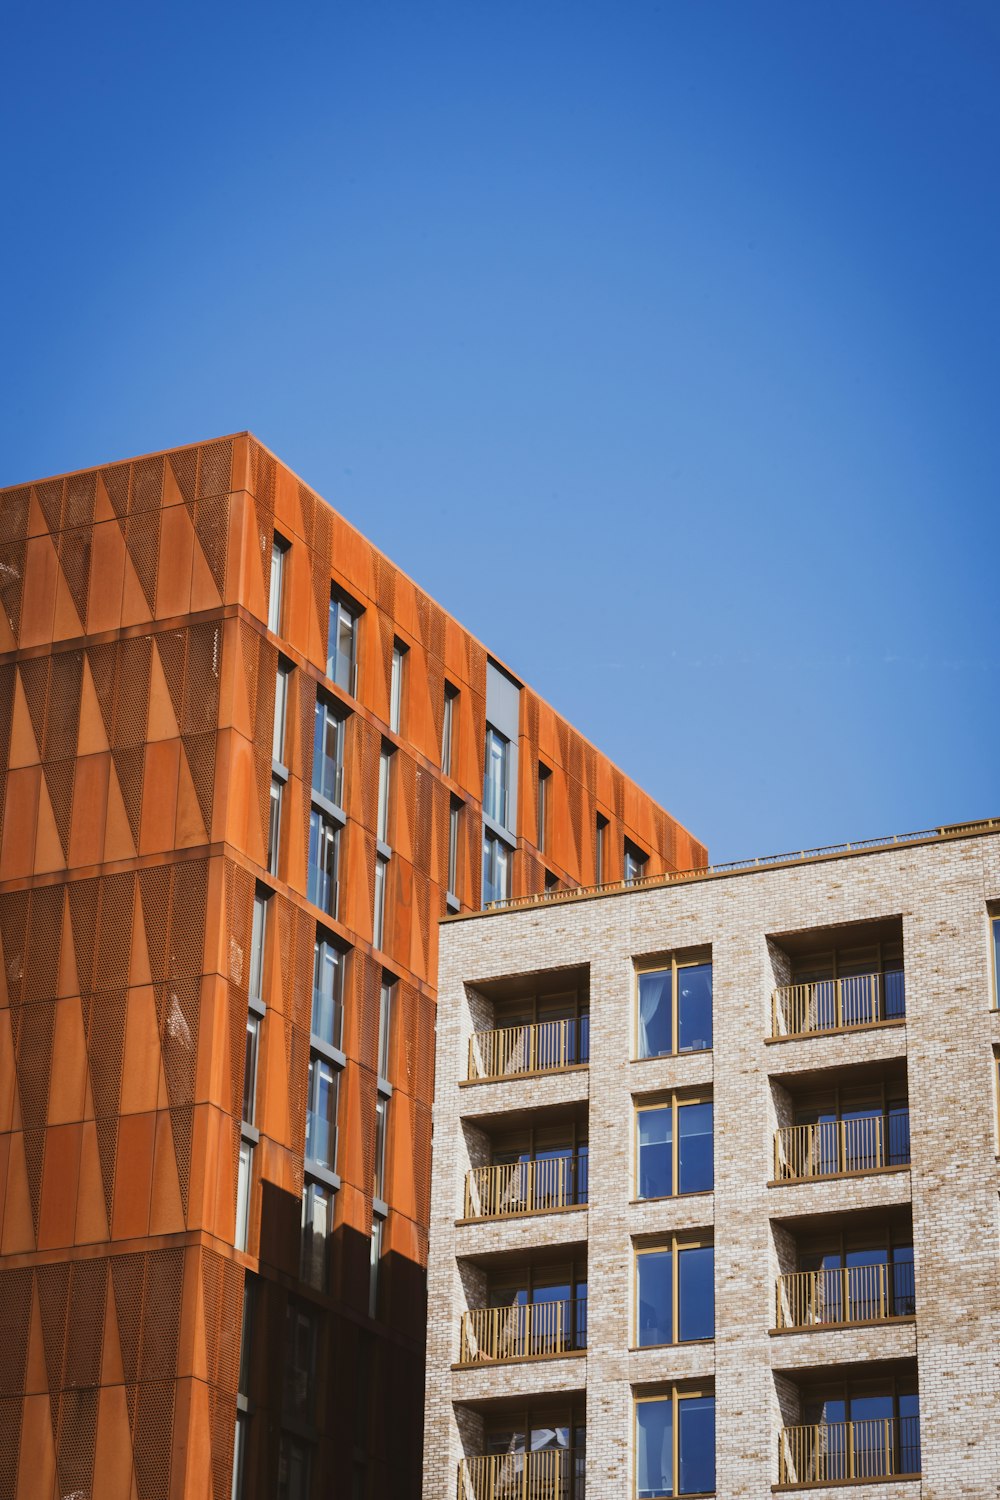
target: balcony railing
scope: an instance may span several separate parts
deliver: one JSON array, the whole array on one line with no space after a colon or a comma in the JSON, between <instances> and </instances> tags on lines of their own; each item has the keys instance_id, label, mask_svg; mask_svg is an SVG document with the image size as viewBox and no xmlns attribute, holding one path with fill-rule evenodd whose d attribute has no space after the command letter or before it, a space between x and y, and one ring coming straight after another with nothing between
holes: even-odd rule
<instances>
[{"instance_id":1,"label":"balcony railing","mask_svg":"<svg viewBox=\"0 0 1000 1500\"><path fill-rule=\"evenodd\" d=\"M490 1308L471 1309L462 1315L460 1363L467 1364L537 1358L563 1354L586 1347L587 1299L581 1298Z\"/></svg>"},{"instance_id":2,"label":"balcony railing","mask_svg":"<svg viewBox=\"0 0 1000 1500\"><path fill-rule=\"evenodd\" d=\"M471 1169L466 1178L464 1217L469 1218L492 1218L559 1209L587 1203L587 1158L566 1156Z\"/></svg>"},{"instance_id":3,"label":"balcony railing","mask_svg":"<svg viewBox=\"0 0 1000 1500\"><path fill-rule=\"evenodd\" d=\"M473 1033L469 1041L468 1080L473 1081L495 1079L538 1072L560 1070L589 1061L589 1017L580 1017Z\"/></svg>"},{"instance_id":4,"label":"balcony railing","mask_svg":"<svg viewBox=\"0 0 1000 1500\"><path fill-rule=\"evenodd\" d=\"M905 974L900 970L783 986L774 991L772 1001L772 1038L863 1027L905 1018Z\"/></svg>"},{"instance_id":5,"label":"balcony railing","mask_svg":"<svg viewBox=\"0 0 1000 1500\"><path fill-rule=\"evenodd\" d=\"M777 1182L846 1174L859 1174L908 1164L910 1159L908 1113L898 1113L886 1117L879 1115L779 1128L775 1134L774 1178Z\"/></svg>"},{"instance_id":6,"label":"balcony railing","mask_svg":"<svg viewBox=\"0 0 1000 1500\"><path fill-rule=\"evenodd\" d=\"M860 1421L800 1426L783 1429L779 1436L779 1484L808 1485L890 1477L919 1476L921 1468L919 1416L896 1419L866 1419Z\"/></svg>"},{"instance_id":7,"label":"balcony railing","mask_svg":"<svg viewBox=\"0 0 1000 1500\"><path fill-rule=\"evenodd\" d=\"M776 1329L787 1329L872 1322L912 1316L915 1312L914 1269L911 1261L831 1268L783 1275L777 1279L776 1312Z\"/></svg>"},{"instance_id":8,"label":"balcony railing","mask_svg":"<svg viewBox=\"0 0 1000 1500\"><path fill-rule=\"evenodd\" d=\"M459 1462L457 1500L584 1500L585 1454L571 1449L546 1449L534 1452L516 1452L469 1458Z\"/></svg>"}]
</instances>

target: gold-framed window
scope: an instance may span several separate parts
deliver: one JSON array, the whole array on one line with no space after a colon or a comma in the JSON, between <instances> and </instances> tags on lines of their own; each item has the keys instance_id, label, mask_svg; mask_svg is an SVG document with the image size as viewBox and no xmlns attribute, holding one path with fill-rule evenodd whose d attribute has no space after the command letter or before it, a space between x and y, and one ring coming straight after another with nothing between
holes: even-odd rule
<instances>
[{"instance_id":1,"label":"gold-framed window","mask_svg":"<svg viewBox=\"0 0 1000 1500\"><path fill-rule=\"evenodd\" d=\"M714 1339L715 1334L714 1267L714 1238L710 1235L676 1234L634 1247L633 1348L643 1348Z\"/></svg>"},{"instance_id":2,"label":"gold-framed window","mask_svg":"<svg viewBox=\"0 0 1000 1500\"><path fill-rule=\"evenodd\" d=\"M710 1050L712 1046L712 965L710 953L704 952L680 956L675 955L636 965L634 1058L643 1059Z\"/></svg>"},{"instance_id":3,"label":"gold-framed window","mask_svg":"<svg viewBox=\"0 0 1000 1500\"><path fill-rule=\"evenodd\" d=\"M674 1092L635 1104L635 1160L634 1193L636 1201L711 1191L714 1185L714 1117L711 1093L679 1093Z\"/></svg>"},{"instance_id":4,"label":"gold-framed window","mask_svg":"<svg viewBox=\"0 0 1000 1500\"><path fill-rule=\"evenodd\" d=\"M715 1397L713 1385L688 1387L674 1385L634 1397L634 1440L633 1491L635 1500L659 1500L663 1497L709 1496L715 1493Z\"/></svg>"}]
</instances>

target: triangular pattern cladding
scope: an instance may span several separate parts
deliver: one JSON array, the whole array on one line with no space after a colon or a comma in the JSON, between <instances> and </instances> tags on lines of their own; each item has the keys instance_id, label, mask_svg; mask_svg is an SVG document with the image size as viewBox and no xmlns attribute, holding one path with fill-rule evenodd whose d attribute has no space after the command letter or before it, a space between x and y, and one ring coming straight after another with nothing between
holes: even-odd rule
<instances>
[{"instance_id":1,"label":"triangular pattern cladding","mask_svg":"<svg viewBox=\"0 0 1000 1500\"><path fill-rule=\"evenodd\" d=\"M145 1256L141 1254L111 1256L111 1269L126 1397L134 1448L135 1432L136 1396L140 1365Z\"/></svg>"},{"instance_id":2,"label":"triangular pattern cladding","mask_svg":"<svg viewBox=\"0 0 1000 1500\"><path fill-rule=\"evenodd\" d=\"M128 512L130 480L130 465L126 462L101 470L100 477L117 519L123 528L125 518Z\"/></svg>"},{"instance_id":3,"label":"triangular pattern cladding","mask_svg":"<svg viewBox=\"0 0 1000 1500\"><path fill-rule=\"evenodd\" d=\"M58 1434L56 1438L56 1461L60 1493L65 1497L88 1497L92 1492L96 1447L98 1411L100 1392L97 1386L89 1389L69 1388L61 1393L59 1400Z\"/></svg>"},{"instance_id":4,"label":"triangular pattern cladding","mask_svg":"<svg viewBox=\"0 0 1000 1500\"><path fill-rule=\"evenodd\" d=\"M228 494L231 488L233 444L231 439L224 439L199 447L198 491L199 497Z\"/></svg>"},{"instance_id":5,"label":"triangular pattern cladding","mask_svg":"<svg viewBox=\"0 0 1000 1500\"><path fill-rule=\"evenodd\" d=\"M9 759L10 741L13 718L13 706L16 677L16 668L13 662L0 666L0 828L3 819L6 772Z\"/></svg>"},{"instance_id":6,"label":"triangular pattern cladding","mask_svg":"<svg viewBox=\"0 0 1000 1500\"><path fill-rule=\"evenodd\" d=\"M118 1131L118 1118L114 1116L98 1116L95 1121L95 1125L105 1207L108 1225L112 1224L113 1205L117 1155Z\"/></svg>"},{"instance_id":7,"label":"triangular pattern cladding","mask_svg":"<svg viewBox=\"0 0 1000 1500\"><path fill-rule=\"evenodd\" d=\"M135 899L135 876L132 871L103 877L101 881L100 920L98 944L98 960L97 987L126 987L129 981L129 967Z\"/></svg>"},{"instance_id":8,"label":"triangular pattern cladding","mask_svg":"<svg viewBox=\"0 0 1000 1500\"><path fill-rule=\"evenodd\" d=\"M151 615L155 613L156 595L159 565L160 519L157 511L146 511L128 516L124 532L126 548L138 578Z\"/></svg>"},{"instance_id":9,"label":"triangular pattern cladding","mask_svg":"<svg viewBox=\"0 0 1000 1500\"><path fill-rule=\"evenodd\" d=\"M0 546L0 601L16 643L19 639L27 547L26 541L18 541Z\"/></svg>"},{"instance_id":10,"label":"triangular pattern cladding","mask_svg":"<svg viewBox=\"0 0 1000 1500\"><path fill-rule=\"evenodd\" d=\"M197 500L195 508L194 523L197 538L221 599L225 593L228 541L230 498L227 493Z\"/></svg>"},{"instance_id":11,"label":"triangular pattern cladding","mask_svg":"<svg viewBox=\"0 0 1000 1500\"><path fill-rule=\"evenodd\" d=\"M168 461L180 492L188 509L189 514L194 523L194 504L196 495L198 451L196 447L168 454Z\"/></svg>"},{"instance_id":12,"label":"triangular pattern cladding","mask_svg":"<svg viewBox=\"0 0 1000 1500\"><path fill-rule=\"evenodd\" d=\"M63 522L62 518L64 489L64 481L58 479L34 485L35 494L45 519L48 530L55 535L62 529Z\"/></svg>"},{"instance_id":13,"label":"triangular pattern cladding","mask_svg":"<svg viewBox=\"0 0 1000 1500\"><path fill-rule=\"evenodd\" d=\"M192 626L186 631L187 643L182 710L178 718L182 735L205 733L217 729L222 663L222 630L219 622L214 621Z\"/></svg>"},{"instance_id":14,"label":"triangular pattern cladding","mask_svg":"<svg viewBox=\"0 0 1000 1500\"><path fill-rule=\"evenodd\" d=\"M100 882L96 879L71 881L67 886L78 982L81 995L89 993L94 985L94 968L96 951L97 918L100 899Z\"/></svg>"},{"instance_id":15,"label":"triangular pattern cladding","mask_svg":"<svg viewBox=\"0 0 1000 1500\"><path fill-rule=\"evenodd\" d=\"M134 845L138 848L140 835L144 785L145 753L142 747L130 748L113 748L111 753L114 768Z\"/></svg>"},{"instance_id":16,"label":"triangular pattern cladding","mask_svg":"<svg viewBox=\"0 0 1000 1500\"><path fill-rule=\"evenodd\" d=\"M116 1117L120 1109L128 1004L128 990L122 988L99 991L81 998L94 1110L98 1122Z\"/></svg>"},{"instance_id":17,"label":"triangular pattern cladding","mask_svg":"<svg viewBox=\"0 0 1000 1500\"><path fill-rule=\"evenodd\" d=\"M21 661L18 668L25 700L40 757L44 758L45 711L48 698L49 673L51 664L51 656L47 655Z\"/></svg>"},{"instance_id":18,"label":"triangular pattern cladding","mask_svg":"<svg viewBox=\"0 0 1000 1500\"><path fill-rule=\"evenodd\" d=\"M105 733L110 745L114 738L114 707L117 670L120 642L110 642L86 648L88 663L103 722Z\"/></svg>"},{"instance_id":19,"label":"triangular pattern cladding","mask_svg":"<svg viewBox=\"0 0 1000 1500\"><path fill-rule=\"evenodd\" d=\"M214 731L198 734L182 735L182 743L190 771L195 792L207 836L211 839L215 783L217 736Z\"/></svg>"},{"instance_id":20,"label":"triangular pattern cladding","mask_svg":"<svg viewBox=\"0 0 1000 1500\"><path fill-rule=\"evenodd\" d=\"M165 980L167 969L167 945L170 892L170 869L166 866L155 866L139 870L138 880L151 976L155 984Z\"/></svg>"},{"instance_id":21,"label":"triangular pattern cladding","mask_svg":"<svg viewBox=\"0 0 1000 1500\"><path fill-rule=\"evenodd\" d=\"M60 1398L56 1454L61 1494L88 1496L92 1493L95 1451L108 1264L106 1258L74 1262L72 1268L62 1390Z\"/></svg>"},{"instance_id":22,"label":"triangular pattern cladding","mask_svg":"<svg viewBox=\"0 0 1000 1500\"><path fill-rule=\"evenodd\" d=\"M236 1406L234 1393L238 1384L241 1317L244 1274L242 1268L230 1260L210 1251L203 1251L201 1256L205 1334L209 1391L210 1437L213 1500L229 1500L231 1492L231 1477Z\"/></svg>"},{"instance_id":23,"label":"triangular pattern cladding","mask_svg":"<svg viewBox=\"0 0 1000 1500\"><path fill-rule=\"evenodd\" d=\"M32 1306L32 1271L30 1267L3 1269L0 1273L0 1307L3 1313L3 1357L0 1361L0 1397L21 1397L25 1388L25 1375Z\"/></svg>"},{"instance_id":24,"label":"triangular pattern cladding","mask_svg":"<svg viewBox=\"0 0 1000 1500\"><path fill-rule=\"evenodd\" d=\"M270 609L270 564L273 535L273 510L269 509L264 499L254 495L254 506L255 528L261 571L261 581L266 610Z\"/></svg>"},{"instance_id":25,"label":"triangular pattern cladding","mask_svg":"<svg viewBox=\"0 0 1000 1500\"><path fill-rule=\"evenodd\" d=\"M58 1442L59 1395L62 1389L70 1289L70 1264L64 1261L36 1267L36 1273L48 1388L50 1399L53 1440Z\"/></svg>"},{"instance_id":26,"label":"triangular pattern cladding","mask_svg":"<svg viewBox=\"0 0 1000 1500\"><path fill-rule=\"evenodd\" d=\"M76 771L76 760L64 761L44 764L43 773L64 858L68 861Z\"/></svg>"},{"instance_id":27,"label":"triangular pattern cladding","mask_svg":"<svg viewBox=\"0 0 1000 1500\"><path fill-rule=\"evenodd\" d=\"M182 727L185 667L187 651L187 631L183 629L171 629L157 632L154 638L164 677L178 727Z\"/></svg>"},{"instance_id":28,"label":"triangular pattern cladding","mask_svg":"<svg viewBox=\"0 0 1000 1500\"><path fill-rule=\"evenodd\" d=\"M164 472L164 455L152 455L131 462L131 483L129 503L129 516L158 511L162 503Z\"/></svg>"},{"instance_id":29,"label":"triangular pattern cladding","mask_svg":"<svg viewBox=\"0 0 1000 1500\"><path fill-rule=\"evenodd\" d=\"M18 1480L23 1404L23 1397L19 1396L14 1398L0 1397L0 1451L4 1456L4 1461L0 1468L0 1500L17 1500L16 1491Z\"/></svg>"},{"instance_id":30,"label":"triangular pattern cladding","mask_svg":"<svg viewBox=\"0 0 1000 1500\"><path fill-rule=\"evenodd\" d=\"M30 509L30 486L6 490L0 508L0 544L23 540L26 536Z\"/></svg>"},{"instance_id":31,"label":"triangular pattern cladding","mask_svg":"<svg viewBox=\"0 0 1000 1500\"><path fill-rule=\"evenodd\" d=\"M151 636L128 637L120 642L116 671L114 732L111 738L113 746L128 748L142 746L146 741L148 718Z\"/></svg>"},{"instance_id":32,"label":"triangular pattern cladding","mask_svg":"<svg viewBox=\"0 0 1000 1500\"><path fill-rule=\"evenodd\" d=\"M332 514L323 501L309 497L312 502L312 511L314 518L314 530L311 538L313 591L320 641L328 642L331 588L332 546ZM300 487L300 502L305 513L306 505L305 494Z\"/></svg>"},{"instance_id":33,"label":"triangular pattern cladding","mask_svg":"<svg viewBox=\"0 0 1000 1500\"><path fill-rule=\"evenodd\" d=\"M93 524L96 506L97 480L96 472L92 470L87 472L73 475L67 478L63 514L63 529L88 528Z\"/></svg>"},{"instance_id":34,"label":"triangular pattern cladding","mask_svg":"<svg viewBox=\"0 0 1000 1500\"><path fill-rule=\"evenodd\" d=\"M63 531L60 535L57 550L60 565L81 622L86 626L90 587L91 558L93 534L92 526Z\"/></svg>"}]
</instances>

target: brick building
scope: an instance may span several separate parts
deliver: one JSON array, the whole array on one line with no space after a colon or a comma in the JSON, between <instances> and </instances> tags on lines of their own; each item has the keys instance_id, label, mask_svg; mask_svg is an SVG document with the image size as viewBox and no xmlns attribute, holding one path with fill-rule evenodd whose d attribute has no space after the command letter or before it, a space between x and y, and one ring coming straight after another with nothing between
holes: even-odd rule
<instances>
[{"instance_id":1,"label":"brick building","mask_svg":"<svg viewBox=\"0 0 1000 1500\"><path fill-rule=\"evenodd\" d=\"M293 1500L416 1496L419 1489L438 919L497 897L702 864L705 850L247 433L0 492L0 1500Z\"/></svg>"},{"instance_id":2,"label":"brick building","mask_svg":"<svg viewBox=\"0 0 1000 1500\"><path fill-rule=\"evenodd\" d=\"M532 897L504 909L445 921L441 938L430 1260L425 1500L462 1499L568 1500L705 1494L728 1500L802 1489L827 1500L856 1485L867 1500L983 1500L1000 1494L996 1394L1000 1377L1000 1242L997 1067L1000 1056L1000 820L713 870L600 892Z\"/></svg>"}]
</instances>

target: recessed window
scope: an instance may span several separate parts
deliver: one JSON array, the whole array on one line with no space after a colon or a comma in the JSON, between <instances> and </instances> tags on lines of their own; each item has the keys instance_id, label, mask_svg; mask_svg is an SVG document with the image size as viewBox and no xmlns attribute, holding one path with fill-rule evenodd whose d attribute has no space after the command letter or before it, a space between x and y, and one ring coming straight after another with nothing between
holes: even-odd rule
<instances>
[{"instance_id":1,"label":"recessed window","mask_svg":"<svg viewBox=\"0 0 1000 1500\"><path fill-rule=\"evenodd\" d=\"M375 1197L384 1201L386 1196L385 1187L386 1148L387 1139L389 1099L381 1094L376 1100L376 1128L373 1191Z\"/></svg>"},{"instance_id":2,"label":"recessed window","mask_svg":"<svg viewBox=\"0 0 1000 1500\"><path fill-rule=\"evenodd\" d=\"M626 884L633 884L642 879L646 872L648 861L648 856L632 842L626 838L624 845L623 877Z\"/></svg>"},{"instance_id":3,"label":"recessed window","mask_svg":"<svg viewBox=\"0 0 1000 1500\"><path fill-rule=\"evenodd\" d=\"M458 689L446 681L444 688L441 764L444 775L452 776L457 727L457 707Z\"/></svg>"},{"instance_id":4,"label":"recessed window","mask_svg":"<svg viewBox=\"0 0 1000 1500\"><path fill-rule=\"evenodd\" d=\"M380 994L378 1050L378 1073L380 1078L388 1080L389 1070L391 1034L395 992L395 980L384 974L381 985Z\"/></svg>"},{"instance_id":5,"label":"recessed window","mask_svg":"<svg viewBox=\"0 0 1000 1500\"><path fill-rule=\"evenodd\" d=\"M715 1397L711 1391L673 1387L660 1394L637 1399L635 1405L635 1440L636 1494L639 1500L659 1500L663 1497L713 1494L715 1490Z\"/></svg>"},{"instance_id":6,"label":"recessed window","mask_svg":"<svg viewBox=\"0 0 1000 1500\"><path fill-rule=\"evenodd\" d=\"M508 899L510 892L510 851L507 845L495 835L486 830L484 834L483 847L482 901L484 907L493 902Z\"/></svg>"},{"instance_id":7,"label":"recessed window","mask_svg":"<svg viewBox=\"0 0 1000 1500\"><path fill-rule=\"evenodd\" d=\"M994 915L991 920L993 963L994 1001L994 1008L1000 1006L1000 915Z\"/></svg>"},{"instance_id":8,"label":"recessed window","mask_svg":"<svg viewBox=\"0 0 1000 1500\"><path fill-rule=\"evenodd\" d=\"M714 1183L713 1103L710 1099L672 1097L665 1102L639 1106L636 1110L636 1193L637 1199L650 1199L712 1190Z\"/></svg>"},{"instance_id":9,"label":"recessed window","mask_svg":"<svg viewBox=\"0 0 1000 1500\"><path fill-rule=\"evenodd\" d=\"M637 1057L648 1058L712 1048L712 966L710 962L686 962L674 958L660 967L640 970L637 976L638 998Z\"/></svg>"},{"instance_id":10,"label":"recessed window","mask_svg":"<svg viewBox=\"0 0 1000 1500\"><path fill-rule=\"evenodd\" d=\"M377 807L377 837L383 843L388 845L389 819L393 750L390 744L383 743L380 753Z\"/></svg>"},{"instance_id":11,"label":"recessed window","mask_svg":"<svg viewBox=\"0 0 1000 1500\"><path fill-rule=\"evenodd\" d=\"M610 821L598 812L596 816L595 837L595 883L599 885L603 884L607 878L607 831Z\"/></svg>"},{"instance_id":12,"label":"recessed window","mask_svg":"<svg viewBox=\"0 0 1000 1500\"><path fill-rule=\"evenodd\" d=\"M303 1195L302 1219L301 1280L318 1290L327 1291L329 1284L330 1249L333 1226L333 1190L325 1184L307 1179Z\"/></svg>"},{"instance_id":13,"label":"recessed window","mask_svg":"<svg viewBox=\"0 0 1000 1500\"><path fill-rule=\"evenodd\" d=\"M453 895L457 894L458 880L458 863L461 821L463 804L460 799L453 796L450 801L449 820L448 868L447 891Z\"/></svg>"},{"instance_id":14,"label":"recessed window","mask_svg":"<svg viewBox=\"0 0 1000 1500\"><path fill-rule=\"evenodd\" d=\"M274 715L273 726L272 760L284 765L288 694L291 667L286 662L279 662L276 677Z\"/></svg>"},{"instance_id":15,"label":"recessed window","mask_svg":"<svg viewBox=\"0 0 1000 1500\"><path fill-rule=\"evenodd\" d=\"M316 939L314 954L313 1003L311 1026L312 1034L327 1045L339 1048L342 1040L343 1018L343 997L345 954L324 936Z\"/></svg>"},{"instance_id":16,"label":"recessed window","mask_svg":"<svg viewBox=\"0 0 1000 1500\"><path fill-rule=\"evenodd\" d=\"M253 1143L243 1138L240 1144L238 1171L235 1237L235 1245L238 1250L247 1251L249 1232L253 1169Z\"/></svg>"},{"instance_id":17,"label":"recessed window","mask_svg":"<svg viewBox=\"0 0 1000 1500\"><path fill-rule=\"evenodd\" d=\"M277 1500L309 1500L311 1485L311 1449L305 1442L284 1432L281 1436L279 1455Z\"/></svg>"},{"instance_id":18,"label":"recessed window","mask_svg":"<svg viewBox=\"0 0 1000 1500\"><path fill-rule=\"evenodd\" d=\"M273 536L271 561L267 627L273 634L281 634L283 606L284 571L286 555L289 549L289 542L275 532Z\"/></svg>"},{"instance_id":19,"label":"recessed window","mask_svg":"<svg viewBox=\"0 0 1000 1500\"><path fill-rule=\"evenodd\" d=\"M382 949L384 945L385 914L387 871L388 862L381 854L376 854L375 865L375 889L373 923L373 944L377 949Z\"/></svg>"},{"instance_id":20,"label":"recessed window","mask_svg":"<svg viewBox=\"0 0 1000 1500\"><path fill-rule=\"evenodd\" d=\"M383 1243L384 1219L378 1214L373 1214L370 1255L369 1305L369 1314L373 1319L378 1315L380 1270Z\"/></svg>"},{"instance_id":21,"label":"recessed window","mask_svg":"<svg viewBox=\"0 0 1000 1500\"><path fill-rule=\"evenodd\" d=\"M307 897L329 916L336 917L338 908L338 876L340 827L317 808L313 807L310 812L310 834L307 879Z\"/></svg>"},{"instance_id":22,"label":"recessed window","mask_svg":"<svg viewBox=\"0 0 1000 1500\"><path fill-rule=\"evenodd\" d=\"M548 805L548 794L551 770L539 762L538 769L537 808L537 847L540 852L545 852L547 845Z\"/></svg>"},{"instance_id":23,"label":"recessed window","mask_svg":"<svg viewBox=\"0 0 1000 1500\"><path fill-rule=\"evenodd\" d=\"M491 726L487 726L483 801L485 813L495 822L503 826L508 826L509 775L510 763L510 742Z\"/></svg>"},{"instance_id":24,"label":"recessed window","mask_svg":"<svg viewBox=\"0 0 1000 1500\"><path fill-rule=\"evenodd\" d=\"M339 1099L339 1071L329 1059L315 1053L310 1056L308 1083L308 1099L305 1154L307 1159L332 1172L336 1170L338 1105Z\"/></svg>"},{"instance_id":25,"label":"recessed window","mask_svg":"<svg viewBox=\"0 0 1000 1500\"><path fill-rule=\"evenodd\" d=\"M313 766L313 789L328 801L341 809L344 804L343 783L346 717L321 693L317 697L315 713Z\"/></svg>"},{"instance_id":26,"label":"recessed window","mask_svg":"<svg viewBox=\"0 0 1000 1500\"><path fill-rule=\"evenodd\" d=\"M333 592L330 600L327 656L327 676L346 692L356 696L357 687L357 642L359 611L357 607Z\"/></svg>"},{"instance_id":27,"label":"recessed window","mask_svg":"<svg viewBox=\"0 0 1000 1500\"><path fill-rule=\"evenodd\" d=\"M270 792L267 863L269 873L277 875L280 848L281 814L283 794L283 782L277 777L272 777Z\"/></svg>"},{"instance_id":28,"label":"recessed window","mask_svg":"<svg viewBox=\"0 0 1000 1500\"><path fill-rule=\"evenodd\" d=\"M255 892L253 909L249 979L249 998L263 1003L264 955L267 921L268 898L265 892L258 888Z\"/></svg>"},{"instance_id":29,"label":"recessed window","mask_svg":"<svg viewBox=\"0 0 1000 1500\"><path fill-rule=\"evenodd\" d=\"M394 640L391 666L389 728L395 733L400 734L403 715L403 708L406 659L408 648L398 640Z\"/></svg>"},{"instance_id":30,"label":"recessed window","mask_svg":"<svg viewBox=\"0 0 1000 1500\"><path fill-rule=\"evenodd\" d=\"M260 1016L252 1011L248 1013L245 1046L245 1058L243 1104L242 1118L244 1123L251 1125L255 1123L256 1090L261 1020Z\"/></svg>"},{"instance_id":31,"label":"recessed window","mask_svg":"<svg viewBox=\"0 0 1000 1500\"><path fill-rule=\"evenodd\" d=\"M644 1347L714 1338L714 1245L701 1241L675 1237L662 1245L638 1249L635 1256L635 1345Z\"/></svg>"}]
</instances>

